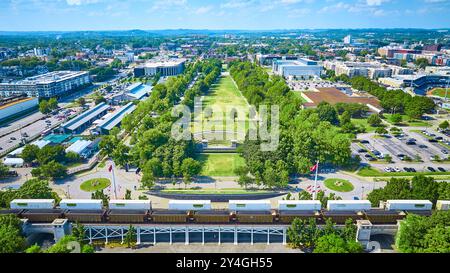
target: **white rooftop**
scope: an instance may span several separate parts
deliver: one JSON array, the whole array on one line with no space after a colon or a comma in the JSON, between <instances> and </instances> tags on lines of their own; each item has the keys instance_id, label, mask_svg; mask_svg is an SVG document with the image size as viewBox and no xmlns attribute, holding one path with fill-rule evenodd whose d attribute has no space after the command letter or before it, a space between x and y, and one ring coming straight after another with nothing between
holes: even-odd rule
<instances>
[{"instance_id":1,"label":"white rooftop","mask_svg":"<svg viewBox=\"0 0 450 273\"><path fill-rule=\"evenodd\" d=\"M212 202L209 200L170 200L169 203L172 204L209 204Z\"/></svg>"},{"instance_id":2,"label":"white rooftop","mask_svg":"<svg viewBox=\"0 0 450 273\"><path fill-rule=\"evenodd\" d=\"M74 152L78 154L82 153L92 142L93 141L83 140L78 140L66 149L66 153L69 152Z\"/></svg>"},{"instance_id":3,"label":"white rooftop","mask_svg":"<svg viewBox=\"0 0 450 273\"><path fill-rule=\"evenodd\" d=\"M94 199L95 200L89 199L63 199L60 201L60 205L62 203L75 203L92 204L102 204L102 200L98 200Z\"/></svg>"},{"instance_id":4,"label":"white rooftop","mask_svg":"<svg viewBox=\"0 0 450 273\"><path fill-rule=\"evenodd\" d=\"M265 204L269 204L271 203L270 200L229 200L229 203L232 204L242 203L249 204L260 204L264 203Z\"/></svg>"}]
</instances>

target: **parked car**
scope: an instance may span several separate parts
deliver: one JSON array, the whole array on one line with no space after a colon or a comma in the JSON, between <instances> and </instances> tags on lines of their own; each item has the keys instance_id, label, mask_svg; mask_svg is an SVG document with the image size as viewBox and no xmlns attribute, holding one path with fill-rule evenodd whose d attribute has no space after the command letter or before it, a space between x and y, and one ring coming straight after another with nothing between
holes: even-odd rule
<instances>
[{"instance_id":1,"label":"parked car","mask_svg":"<svg viewBox=\"0 0 450 273\"><path fill-rule=\"evenodd\" d=\"M422 144L417 147L424 149L429 147L423 144Z\"/></svg>"},{"instance_id":2,"label":"parked car","mask_svg":"<svg viewBox=\"0 0 450 273\"><path fill-rule=\"evenodd\" d=\"M429 139L428 141L431 143L436 143L439 142L435 139Z\"/></svg>"},{"instance_id":3,"label":"parked car","mask_svg":"<svg viewBox=\"0 0 450 273\"><path fill-rule=\"evenodd\" d=\"M358 153L365 153L368 151L365 149L360 149L359 148Z\"/></svg>"},{"instance_id":4,"label":"parked car","mask_svg":"<svg viewBox=\"0 0 450 273\"><path fill-rule=\"evenodd\" d=\"M371 143L367 140L360 140L360 143L364 144L368 144Z\"/></svg>"},{"instance_id":5,"label":"parked car","mask_svg":"<svg viewBox=\"0 0 450 273\"><path fill-rule=\"evenodd\" d=\"M438 170L441 172L447 172L445 171L447 170L442 167L438 167Z\"/></svg>"},{"instance_id":6,"label":"parked car","mask_svg":"<svg viewBox=\"0 0 450 273\"><path fill-rule=\"evenodd\" d=\"M406 145L416 145L416 142L412 141L408 141L407 140Z\"/></svg>"},{"instance_id":7,"label":"parked car","mask_svg":"<svg viewBox=\"0 0 450 273\"><path fill-rule=\"evenodd\" d=\"M428 167L427 169L431 172L436 172L436 170L432 167Z\"/></svg>"},{"instance_id":8,"label":"parked car","mask_svg":"<svg viewBox=\"0 0 450 273\"><path fill-rule=\"evenodd\" d=\"M444 154L448 154L448 151L444 149L445 150L440 151Z\"/></svg>"}]
</instances>

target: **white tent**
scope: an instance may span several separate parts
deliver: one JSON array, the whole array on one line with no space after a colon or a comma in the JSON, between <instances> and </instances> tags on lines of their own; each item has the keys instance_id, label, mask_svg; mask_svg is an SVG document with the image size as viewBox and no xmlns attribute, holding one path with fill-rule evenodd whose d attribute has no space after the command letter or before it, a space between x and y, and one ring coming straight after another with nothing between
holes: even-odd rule
<instances>
[{"instance_id":1,"label":"white tent","mask_svg":"<svg viewBox=\"0 0 450 273\"><path fill-rule=\"evenodd\" d=\"M5 158L4 161L4 165L11 167L23 167L24 163L24 160L20 158Z\"/></svg>"}]
</instances>

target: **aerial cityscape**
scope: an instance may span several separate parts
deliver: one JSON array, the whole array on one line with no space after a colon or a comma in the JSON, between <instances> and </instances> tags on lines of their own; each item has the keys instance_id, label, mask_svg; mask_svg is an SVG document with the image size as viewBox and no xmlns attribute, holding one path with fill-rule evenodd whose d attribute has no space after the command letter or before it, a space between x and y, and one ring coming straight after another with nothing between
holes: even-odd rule
<instances>
[{"instance_id":1,"label":"aerial cityscape","mask_svg":"<svg viewBox=\"0 0 450 273\"><path fill-rule=\"evenodd\" d=\"M298 255L307 253L450 253L450 16L449 0L272 0L210 1L180 0L3 0L0 8L0 253L44 254L57 253L286 253ZM182 260L177 267L213 268L211 260L193 262ZM257 267L271 267L273 261L261 259Z\"/></svg>"}]
</instances>

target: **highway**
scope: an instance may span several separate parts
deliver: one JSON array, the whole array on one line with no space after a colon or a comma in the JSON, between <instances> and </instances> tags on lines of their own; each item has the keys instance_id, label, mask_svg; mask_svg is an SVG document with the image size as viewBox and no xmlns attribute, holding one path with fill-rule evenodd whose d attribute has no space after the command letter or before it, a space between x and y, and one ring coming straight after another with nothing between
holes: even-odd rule
<instances>
[{"instance_id":1,"label":"highway","mask_svg":"<svg viewBox=\"0 0 450 273\"><path fill-rule=\"evenodd\" d=\"M0 137L1 137L21 128L29 124L44 118L45 115L37 111L33 113L26 116L22 118L16 119L9 122L2 123L0 126Z\"/></svg>"},{"instance_id":2,"label":"highway","mask_svg":"<svg viewBox=\"0 0 450 273\"><path fill-rule=\"evenodd\" d=\"M22 138L21 133L25 134L25 133L29 136L25 138L28 143L31 139L37 135L40 135L47 128L47 124L44 119L40 119L35 122L18 130L8 134L0 137L0 154L2 154L21 143ZM56 117L52 116L49 120L51 121L51 125L55 125L61 123ZM23 119L19 122L24 125ZM17 129L21 128L19 125Z\"/></svg>"}]
</instances>

